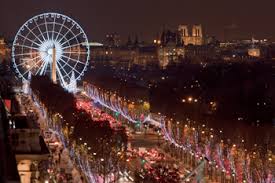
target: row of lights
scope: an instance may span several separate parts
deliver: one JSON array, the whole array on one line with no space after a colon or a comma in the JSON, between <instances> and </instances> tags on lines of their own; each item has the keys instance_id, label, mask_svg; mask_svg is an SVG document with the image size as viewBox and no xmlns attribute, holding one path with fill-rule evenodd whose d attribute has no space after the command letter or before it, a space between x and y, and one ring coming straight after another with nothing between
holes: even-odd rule
<instances>
[{"instance_id":1,"label":"row of lights","mask_svg":"<svg viewBox=\"0 0 275 183\"><path fill-rule=\"evenodd\" d=\"M188 97L186 100L185 98L181 100L183 101L181 102L186 103L186 102L193 103L191 102L197 103L198 101L198 99L192 97Z\"/></svg>"}]
</instances>

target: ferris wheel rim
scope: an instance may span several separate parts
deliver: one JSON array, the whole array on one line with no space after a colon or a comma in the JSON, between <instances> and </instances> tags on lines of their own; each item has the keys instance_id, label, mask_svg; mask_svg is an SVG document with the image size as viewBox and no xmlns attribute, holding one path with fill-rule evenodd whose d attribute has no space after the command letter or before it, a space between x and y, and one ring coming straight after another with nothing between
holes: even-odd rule
<instances>
[{"instance_id":1,"label":"ferris wheel rim","mask_svg":"<svg viewBox=\"0 0 275 183\"><path fill-rule=\"evenodd\" d=\"M71 29L75 26L81 31L77 34L78 35L73 34L74 36L70 39L75 39L80 35L82 34L82 38L85 40L76 44L80 46L84 46L86 50L84 53L79 51L80 52L74 52L79 54L78 57L77 63L80 63L83 65L83 70L82 68L80 72L76 68L77 64L74 64L72 67L70 64L66 63L71 60L77 60L70 57L70 58L64 54L62 57L66 56L68 60L66 61L63 60L61 61L68 64L72 70L68 72L67 72L65 76L68 76L74 72L78 73L77 77L75 77L75 80L78 81L83 77L84 73L87 69L89 64L90 56L90 49L89 47L87 34L85 32L78 22L66 15L60 13L52 12L46 12L48 13L43 13L36 15L32 17L22 24L16 33L12 46L12 57L13 67L15 68L15 72L18 73L18 77L24 79L22 80L27 80L26 76L23 76L28 73L24 73L23 75L21 70L20 72L18 65L16 61L16 57L19 54L15 54L16 47L17 41L19 36L21 36L20 32L24 30L24 28L26 28L30 30L28 26L30 24L34 22L35 22L36 26L32 29L38 28L40 32L39 36L42 35L42 38L45 32L41 31L39 26L43 24L44 23L38 24L37 25L37 20L42 17L45 21L45 25L47 29L46 23L47 24L46 18L50 17L56 19L56 18L60 18L63 20L63 24L58 23L54 21L50 23L54 25L59 24L61 27L58 33L56 33L53 27L52 36L53 37L55 32L57 35L55 40L56 42L60 34L63 27L65 27L67 31L66 35L69 31L73 33ZM73 26L69 30L64 24L66 21L71 22ZM85 62L82 62L79 60L80 54L85 54ZM71 45L70 44L65 47L63 47L63 50L76 46L75 44ZM61 42L61 46L66 45L65 43L71 41L66 39L63 43ZM33 32L32 34L39 40L41 45L43 43ZM62 41L64 39L65 35L61 35L62 37L58 41ZM32 47L28 49L35 49L37 50L39 48ZM22 47L27 47L24 45L18 45ZM68 52L64 51L64 53L71 53L73 52ZM57 70L57 74L58 76L58 72L61 73ZM46 29L47 35L48 33L48 29L47 31ZM29 72L33 69L31 69L27 72ZM24 43L25 41L27 39L24 39ZM59 62L62 59L60 58ZM62 69L64 70L64 66ZM61 79L62 77L58 78ZM44 41L46 40L45 38Z\"/></svg>"}]
</instances>

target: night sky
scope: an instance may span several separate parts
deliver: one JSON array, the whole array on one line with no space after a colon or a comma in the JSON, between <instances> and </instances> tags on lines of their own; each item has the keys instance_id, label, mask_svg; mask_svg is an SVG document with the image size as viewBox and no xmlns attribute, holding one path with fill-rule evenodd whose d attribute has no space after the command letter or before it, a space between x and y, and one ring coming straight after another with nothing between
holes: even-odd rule
<instances>
[{"instance_id":1,"label":"night sky","mask_svg":"<svg viewBox=\"0 0 275 183\"><path fill-rule=\"evenodd\" d=\"M136 33L142 39L147 41L152 40L157 33L162 31L163 27L172 28L176 29L178 24L190 24L199 23L203 24L205 32L209 35L214 35L221 39L224 37L224 27L234 24L238 25L241 33L250 37L253 35L257 38L267 38L275 40L275 0L97 0L99 1L91 0L1 0L0 7L0 32L11 39L22 24L31 17L40 13L52 11L65 14L78 21L82 25L90 40L101 41L106 33L114 32L118 32L125 41L130 33L133 37Z\"/></svg>"}]
</instances>

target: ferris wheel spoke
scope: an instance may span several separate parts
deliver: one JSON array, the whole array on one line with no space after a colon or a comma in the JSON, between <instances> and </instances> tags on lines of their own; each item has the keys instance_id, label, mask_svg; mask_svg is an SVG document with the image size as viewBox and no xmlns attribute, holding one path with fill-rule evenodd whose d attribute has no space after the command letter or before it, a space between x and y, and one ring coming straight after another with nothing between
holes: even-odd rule
<instances>
[{"instance_id":1,"label":"ferris wheel spoke","mask_svg":"<svg viewBox=\"0 0 275 183\"><path fill-rule=\"evenodd\" d=\"M25 23L25 27L33 34L36 39L40 41L41 44L42 42L39 37L35 34L34 33Z\"/></svg>"},{"instance_id":2,"label":"ferris wheel spoke","mask_svg":"<svg viewBox=\"0 0 275 183\"><path fill-rule=\"evenodd\" d=\"M66 82L64 80L63 76L63 77L61 72L60 70L58 64L56 64L57 73L58 73L60 79L62 84L63 83L64 88L66 86ZM57 62L58 63L58 62ZM64 69L63 70L64 70ZM66 72L65 73L66 73Z\"/></svg>"},{"instance_id":3,"label":"ferris wheel spoke","mask_svg":"<svg viewBox=\"0 0 275 183\"><path fill-rule=\"evenodd\" d=\"M46 69L48 65L48 62L44 62L43 68L41 69L40 74L41 75L45 75ZM46 59L48 57L47 55Z\"/></svg>"},{"instance_id":4,"label":"ferris wheel spoke","mask_svg":"<svg viewBox=\"0 0 275 183\"><path fill-rule=\"evenodd\" d=\"M48 40L50 39L49 32L48 33L48 28L46 18L44 15L44 19L45 23L43 24L45 24L46 32Z\"/></svg>"},{"instance_id":5,"label":"ferris wheel spoke","mask_svg":"<svg viewBox=\"0 0 275 183\"><path fill-rule=\"evenodd\" d=\"M54 38L54 34L55 30L54 32L55 28L56 20L56 16L54 16L53 26L52 33L52 39L51 37L52 41Z\"/></svg>"},{"instance_id":6,"label":"ferris wheel spoke","mask_svg":"<svg viewBox=\"0 0 275 183\"><path fill-rule=\"evenodd\" d=\"M68 66L73 70L79 74L80 75L82 74L73 67L61 58L60 59L59 61L61 61Z\"/></svg>"},{"instance_id":7,"label":"ferris wheel spoke","mask_svg":"<svg viewBox=\"0 0 275 183\"><path fill-rule=\"evenodd\" d=\"M39 61L34 64L26 71L21 75L24 77L24 75L28 73L30 71L36 66L38 65L38 63L42 62L42 59L39 60Z\"/></svg>"},{"instance_id":8,"label":"ferris wheel spoke","mask_svg":"<svg viewBox=\"0 0 275 183\"><path fill-rule=\"evenodd\" d=\"M36 25L36 26L38 29L43 38L44 42L46 40L43 33L42 32L39 25L38 25L36 21L34 21ZM41 43L42 43L42 42L41 41Z\"/></svg>"},{"instance_id":9,"label":"ferris wheel spoke","mask_svg":"<svg viewBox=\"0 0 275 183\"><path fill-rule=\"evenodd\" d=\"M39 52L39 49L35 47L28 46L24 45L14 45L16 46L23 47L35 50L38 50Z\"/></svg>"},{"instance_id":10,"label":"ferris wheel spoke","mask_svg":"<svg viewBox=\"0 0 275 183\"><path fill-rule=\"evenodd\" d=\"M78 51L80 52L74 51L67 51L69 52L66 51L62 53L71 54L85 54L86 56L87 52L82 52Z\"/></svg>"},{"instance_id":11,"label":"ferris wheel spoke","mask_svg":"<svg viewBox=\"0 0 275 183\"><path fill-rule=\"evenodd\" d=\"M67 73L64 68L66 65L66 64L62 66L61 67L61 63L57 62L59 64L60 64L61 69L67 74Z\"/></svg>"},{"instance_id":12,"label":"ferris wheel spoke","mask_svg":"<svg viewBox=\"0 0 275 183\"><path fill-rule=\"evenodd\" d=\"M82 44L83 43L78 43L73 45L67 46L62 48L63 50L69 48L76 47L77 46L81 46Z\"/></svg>"},{"instance_id":13,"label":"ferris wheel spoke","mask_svg":"<svg viewBox=\"0 0 275 183\"><path fill-rule=\"evenodd\" d=\"M56 38L55 39L56 42L59 38L59 34L60 36L61 31L64 26L66 19L64 19L62 25L61 25Z\"/></svg>"},{"instance_id":14,"label":"ferris wheel spoke","mask_svg":"<svg viewBox=\"0 0 275 183\"><path fill-rule=\"evenodd\" d=\"M42 59L43 61L43 62L40 68L37 70L36 75L39 73L39 75L43 75L45 72L44 71L46 67L48 64L48 62L43 60L46 60L49 55L48 55Z\"/></svg>"},{"instance_id":15,"label":"ferris wheel spoke","mask_svg":"<svg viewBox=\"0 0 275 183\"><path fill-rule=\"evenodd\" d=\"M44 61L37 71L35 75L38 75L39 71L41 76L43 73L44 68L47 64L48 63Z\"/></svg>"},{"instance_id":16,"label":"ferris wheel spoke","mask_svg":"<svg viewBox=\"0 0 275 183\"><path fill-rule=\"evenodd\" d=\"M40 57L40 55L32 58L26 58L29 60L34 60Z\"/></svg>"},{"instance_id":17,"label":"ferris wheel spoke","mask_svg":"<svg viewBox=\"0 0 275 183\"><path fill-rule=\"evenodd\" d=\"M46 73L46 69L48 65L48 62L45 62L44 66L41 70L40 75L44 75Z\"/></svg>"},{"instance_id":18,"label":"ferris wheel spoke","mask_svg":"<svg viewBox=\"0 0 275 183\"><path fill-rule=\"evenodd\" d=\"M26 60L24 60L24 61L18 64L17 63L17 67L25 64L26 62Z\"/></svg>"},{"instance_id":19,"label":"ferris wheel spoke","mask_svg":"<svg viewBox=\"0 0 275 183\"><path fill-rule=\"evenodd\" d=\"M79 33L68 40L64 42L61 44L62 46L72 40L77 38L78 36L82 34L82 32Z\"/></svg>"},{"instance_id":20,"label":"ferris wheel spoke","mask_svg":"<svg viewBox=\"0 0 275 183\"><path fill-rule=\"evenodd\" d=\"M62 55L62 57L64 57L73 61L77 63L82 63L80 64L87 65L85 63L81 62L80 61L69 57L65 55Z\"/></svg>"},{"instance_id":21,"label":"ferris wheel spoke","mask_svg":"<svg viewBox=\"0 0 275 183\"><path fill-rule=\"evenodd\" d=\"M23 62L21 63L16 65L19 66L23 65L27 62L38 58L41 56L36 56L38 57L31 58L27 58L23 60L22 58Z\"/></svg>"},{"instance_id":22,"label":"ferris wheel spoke","mask_svg":"<svg viewBox=\"0 0 275 183\"><path fill-rule=\"evenodd\" d=\"M18 35L27 40L34 44L35 44L39 47L41 45L36 42L28 38L27 37L20 34L18 34Z\"/></svg>"},{"instance_id":23,"label":"ferris wheel spoke","mask_svg":"<svg viewBox=\"0 0 275 183\"><path fill-rule=\"evenodd\" d=\"M35 74L35 75L39 75L38 74L42 69L45 65L46 62L43 62L41 66L39 68Z\"/></svg>"},{"instance_id":24,"label":"ferris wheel spoke","mask_svg":"<svg viewBox=\"0 0 275 183\"><path fill-rule=\"evenodd\" d=\"M26 53L18 54L14 54L15 57L19 56L23 56L32 55L38 54L38 52L34 53L33 53L29 52L31 53Z\"/></svg>"},{"instance_id":25,"label":"ferris wheel spoke","mask_svg":"<svg viewBox=\"0 0 275 183\"><path fill-rule=\"evenodd\" d=\"M72 29L73 28L75 24L73 24L69 29L62 37L60 37L62 38L57 41L60 42L61 44L61 42Z\"/></svg>"},{"instance_id":26,"label":"ferris wheel spoke","mask_svg":"<svg viewBox=\"0 0 275 183\"><path fill-rule=\"evenodd\" d=\"M65 74L65 76L69 76L69 74L65 71L64 67L66 66L64 64L62 67L61 63L57 62L57 63L64 72Z\"/></svg>"}]
</instances>

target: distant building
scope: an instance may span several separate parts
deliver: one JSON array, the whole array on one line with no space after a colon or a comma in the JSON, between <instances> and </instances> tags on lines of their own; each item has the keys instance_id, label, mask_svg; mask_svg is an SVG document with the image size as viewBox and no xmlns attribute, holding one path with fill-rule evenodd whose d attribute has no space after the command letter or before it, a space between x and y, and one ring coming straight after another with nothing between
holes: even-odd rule
<instances>
[{"instance_id":1,"label":"distant building","mask_svg":"<svg viewBox=\"0 0 275 183\"><path fill-rule=\"evenodd\" d=\"M169 30L166 30L162 32L160 39L160 44L158 46L158 51L157 49L158 55L159 65L163 68L165 68L169 63L174 62L179 62L184 56L184 46L182 38L181 40L181 35L178 31L174 32L173 32Z\"/></svg>"},{"instance_id":2,"label":"distant building","mask_svg":"<svg viewBox=\"0 0 275 183\"><path fill-rule=\"evenodd\" d=\"M259 48L253 47L252 48L248 48L248 56L255 57L260 57L261 56L261 52Z\"/></svg>"},{"instance_id":3,"label":"distant building","mask_svg":"<svg viewBox=\"0 0 275 183\"><path fill-rule=\"evenodd\" d=\"M159 65L163 68L164 68L171 62L178 62L183 58L185 54L185 50L184 47L178 47L171 45L166 45L168 46L160 47L159 47L158 51L158 55Z\"/></svg>"},{"instance_id":4,"label":"distant building","mask_svg":"<svg viewBox=\"0 0 275 183\"><path fill-rule=\"evenodd\" d=\"M151 63L156 62L158 61L157 48L154 46L148 46L130 47L126 46L114 47L110 47L105 46L101 47L93 47L91 50L91 61L108 61L120 63L126 63L126 62L131 65L133 64L142 65L144 66Z\"/></svg>"},{"instance_id":5,"label":"distant building","mask_svg":"<svg viewBox=\"0 0 275 183\"><path fill-rule=\"evenodd\" d=\"M124 46L114 47L103 46L97 46L99 47L94 47L91 49L91 53L90 55L91 57L91 61L109 61L113 60L120 61L129 61L134 60L136 53L135 49L129 48Z\"/></svg>"},{"instance_id":6,"label":"distant building","mask_svg":"<svg viewBox=\"0 0 275 183\"><path fill-rule=\"evenodd\" d=\"M271 46L267 39L257 40L253 38L252 39L236 40L224 42L220 43L221 56L224 60L231 61L256 61L260 59L267 59L271 58Z\"/></svg>"},{"instance_id":7,"label":"distant building","mask_svg":"<svg viewBox=\"0 0 275 183\"><path fill-rule=\"evenodd\" d=\"M156 63L158 62L158 56L157 52L158 48L154 46L143 46L136 49L136 54L134 58L134 64L146 66L146 65Z\"/></svg>"},{"instance_id":8,"label":"distant building","mask_svg":"<svg viewBox=\"0 0 275 183\"><path fill-rule=\"evenodd\" d=\"M191 31L191 33L188 25L179 25L178 30L180 34L182 42L185 44L183 45L203 45L204 43L203 38L202 25L193 25Z\"/></svg>"},{"instance_id":9,"label":"distant building","mask_svg":"<svg viewBox=\"0 0 275 183\"><path fill-rule=\"evenodd\" d=\"M120 35L116 33L109 33L111 34L107 34L104 41L104 45L108 46L109 47L116 47L120 46L121 42L120 37Z\"/></svg>"},{"instance_id":10,"label":"distant building","mask_svg":"<svg viewBox=\"0 0 275 183\"><path fill-rule=\"evenodd\" d=\"M193 63L199 63L208 62L208 60L215 60L219 58L219 49L216 47L212 45L202 45L198 46L192 45L187 45L189 46L185 46L185 58L188 58Z\"/></svg>"},{"instance_id":11,"label":"distant building","mask_svg":"<svg viewBox=\"0 0 275 183\"><path fill-rule=\"evenodd\" d=\"M160 46L183 46L183 41L181 37L181 34L179 32L175 31L175 32L168 30L164 30L161 35L160 40Z\"/></svg>"}]
</instances>

